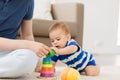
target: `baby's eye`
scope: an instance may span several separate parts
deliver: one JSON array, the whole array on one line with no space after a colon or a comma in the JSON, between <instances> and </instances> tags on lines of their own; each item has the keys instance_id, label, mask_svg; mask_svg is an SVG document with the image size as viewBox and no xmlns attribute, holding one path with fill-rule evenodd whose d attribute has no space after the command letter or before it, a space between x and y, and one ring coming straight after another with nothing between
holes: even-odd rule
<instances>
[{"instance_id":1,"label":"baby's eye","mask_svg":"<svg viewBox=\"0 0 120 80\"><path fill-rule=\"evenodd\" d=\"M61 39L59 38L56 40L59 41Z\"/></svg>"},{"instance_id":2,"label":"baby's eye","mask_svg":"<svg viewBox=\"0 0 120 80\"><path fill-rule=\"evenodd\" d=\"M51 40L51 42L54 42L54 40Z\"/></svg>"}]
</instances>

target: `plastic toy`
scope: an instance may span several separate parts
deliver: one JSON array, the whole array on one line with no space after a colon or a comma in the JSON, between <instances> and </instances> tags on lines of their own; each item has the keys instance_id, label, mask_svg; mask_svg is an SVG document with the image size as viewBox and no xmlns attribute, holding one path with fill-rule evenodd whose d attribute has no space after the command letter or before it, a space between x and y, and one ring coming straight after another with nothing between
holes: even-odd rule
<instances>
[{"instance_id":1,"label":"plastic toy","mask_svg":"<svg viewBox=\"0 0 120 80\"><path fill-rule=\"evenodd\" d=\"M54 77L54 72L52 64L51 58L43 58L42 66L41 71L41 72L40 76L43 77Z\"/></svg>"},{"instance_id":2,"label":"plastic toy","mask_svg":"<svg viewBox=\"0 0 120 80\"><path fill-rule=\"evenodd\" d=\"M80 73L76 70L72 68L65 68L61 73L60 78L61 76L61 80L80 80Z\"/></svg>"},{"instance_id":3,"label":"plastic toy","mask_svg":"<svg viewBox=\"0 0 120 80\"><path fill-rule=\"evenodd\" d=\"M50 53L47 54L47 57L51 57L55 55L56 54L55 50L52 49Z\"/></svg>"}]
</instances>

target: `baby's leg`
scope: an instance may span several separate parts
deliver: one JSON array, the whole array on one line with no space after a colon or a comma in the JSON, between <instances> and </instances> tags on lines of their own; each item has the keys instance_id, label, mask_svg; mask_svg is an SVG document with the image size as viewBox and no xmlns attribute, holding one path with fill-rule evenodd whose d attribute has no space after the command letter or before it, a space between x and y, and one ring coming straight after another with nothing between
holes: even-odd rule
<instances>
[{"instance_id":1,"label":"baby's leg","mask_svg":"<svg viewBox=\"0 0 120 80\"><path fill-rule=\"evenodd\" d=\"M99 68L96 64L95 59L94 61L93 55L91 55L90 60L84 70L85 70L85 74L89 76L97 76L99 73Z\"/></svg>"},{"instance_id":2,"label":"baby's leg","mask_svg":"<svg viewBox=\"0 0 120 80\"><path fill-rule=\"evenodd\" d=\"M87 66L85 69L85 74L88 76L97 76L99 73L99 67L98 66L94 66L90 65L91 66Z\"/></svg>"},{"instance_id":3,"label":"baby's leg","mask_svg":"<svg viewBox=\"0 0 120 80\"><path fill-rule=\"evenodd\" d=\"M37 63L38 58L35 53L29 50L25 49L18 49L20 50L16 50L10 53L9 53L4 56L0 57L0 78L5 78L5 77L9 78L13 78L23 76L25 74L27 74L33 72Z\"/></svg>"},{"instance_id":4,"label":"baby's leg","mask_svg":"<svg viewBox=\"0 0 120 80\"><path fill-rule=\"evenodd\" d=\"M54 72L56 72L55 65L56 67L56 62L52 61L53 68Z\"/></svg>"},{"instance_id":5,"label":"baby's leg","mask_svg":"<svg viewBox=\"0 0 120 80\"><path fill-rule=\"evenodd\" d=\"M40 72L41 70L42 58L39 58L39 59L36 66L35 71L36 72Z\"/></svg>"}]
</instances>

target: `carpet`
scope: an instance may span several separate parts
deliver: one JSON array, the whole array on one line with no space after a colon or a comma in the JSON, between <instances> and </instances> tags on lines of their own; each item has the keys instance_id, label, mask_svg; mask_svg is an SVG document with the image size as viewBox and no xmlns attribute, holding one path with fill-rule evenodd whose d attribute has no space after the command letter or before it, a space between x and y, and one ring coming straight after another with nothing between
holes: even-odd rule
<instances>
[{"instance_id":1,"label":"carpet","mask_svg":"<svg viewBox=\"0 0 120 80\"><path fill-rule=\"evenodd\" d=\"M100 74L97 76L89 76L81 75L81 76L80 80L120 80L120 66L104 66L100 67ZM66 67L57 67L56 74L56 78L39 78L39 75L41 74L37 73L28 74L16 79L0 79L1 80L60 80L60 72Z\"/></svg>"}]
</instances>

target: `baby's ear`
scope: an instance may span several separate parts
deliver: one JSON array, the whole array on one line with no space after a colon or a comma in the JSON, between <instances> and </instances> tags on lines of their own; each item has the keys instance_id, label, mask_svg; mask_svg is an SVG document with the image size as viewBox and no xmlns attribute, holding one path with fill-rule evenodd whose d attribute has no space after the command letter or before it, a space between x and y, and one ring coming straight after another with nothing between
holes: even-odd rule
<instances>
[{"instance_id":1,"label":"baby's ear","mask_svg":"<svg viewBox=\"0 0 120 80\"><path fill-rule=\"evenodd\" d=\"M69 33L68 32L67 36L68 42L71 38L71 34Z\"/></svg>"}]
</instances>

